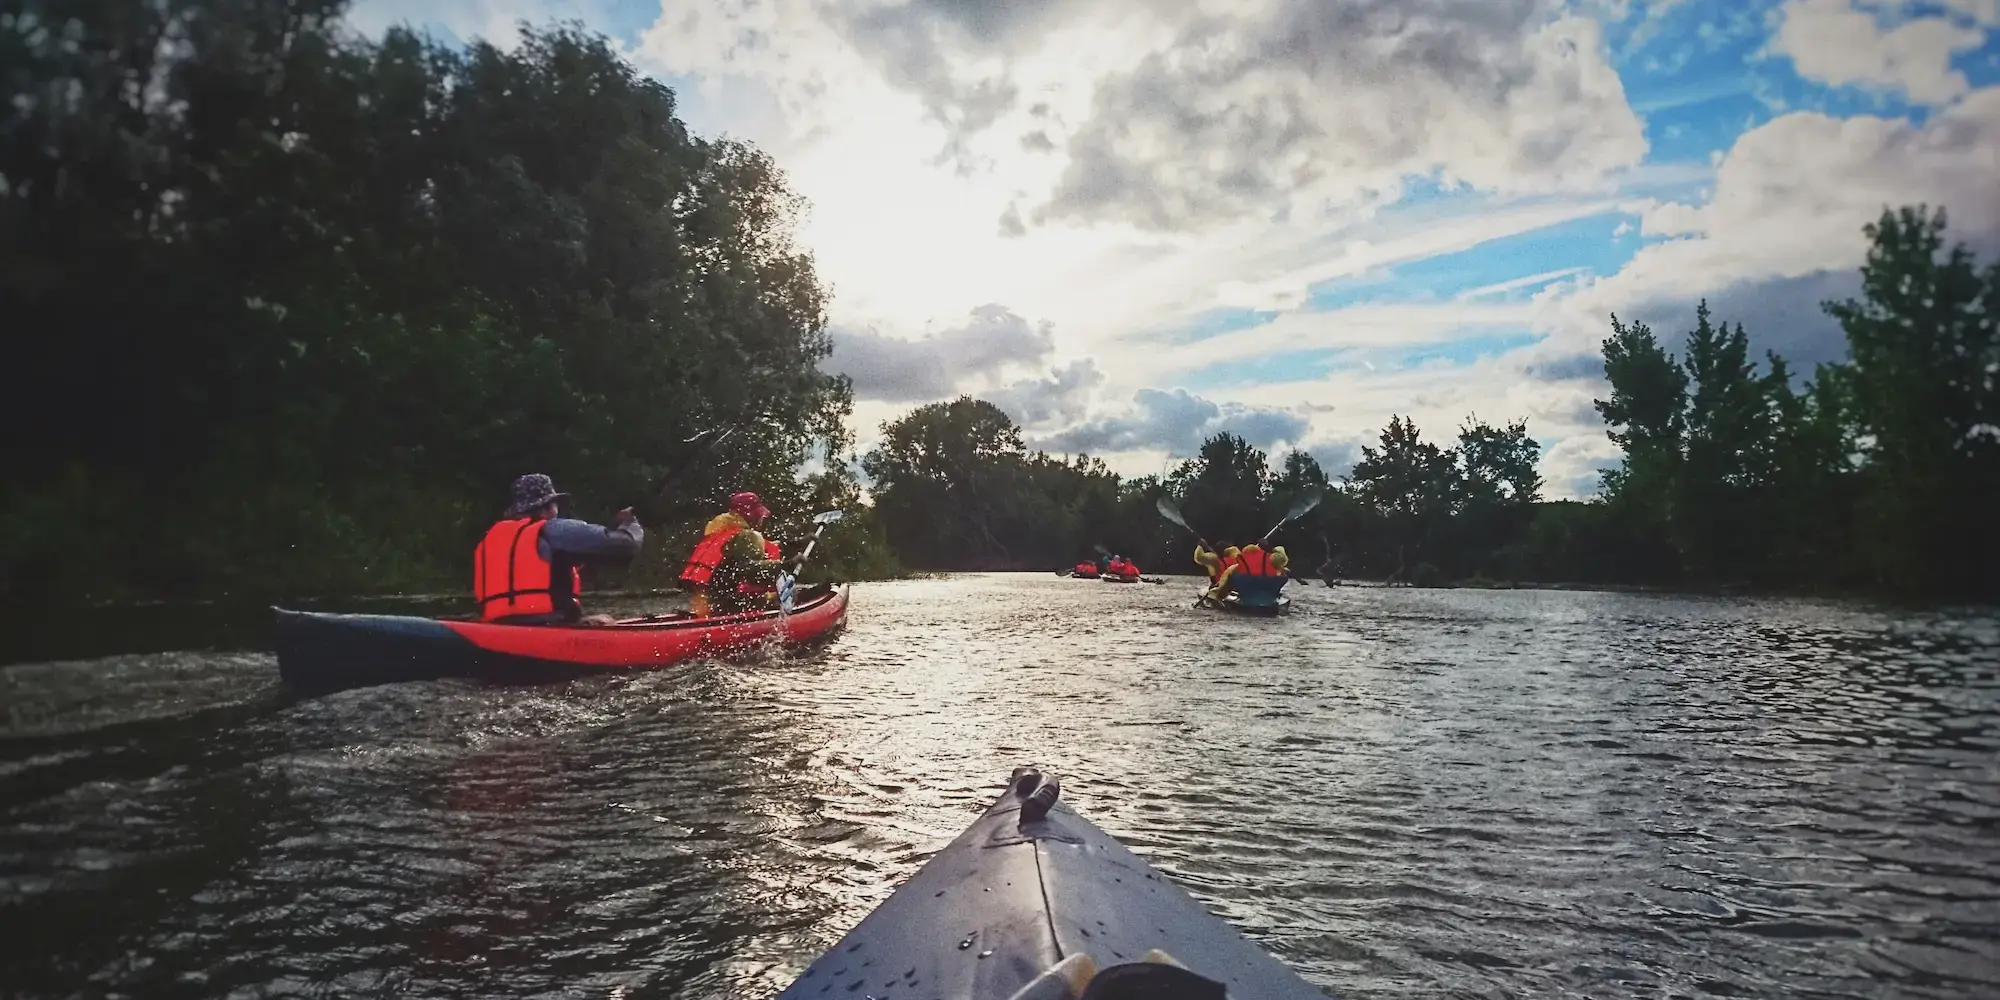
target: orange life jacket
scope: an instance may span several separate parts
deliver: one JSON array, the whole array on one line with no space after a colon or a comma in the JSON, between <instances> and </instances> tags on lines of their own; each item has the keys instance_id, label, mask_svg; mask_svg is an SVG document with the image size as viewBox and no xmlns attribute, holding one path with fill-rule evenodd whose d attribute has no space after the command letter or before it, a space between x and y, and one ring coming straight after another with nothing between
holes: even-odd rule
<instances>
[{"instance_id":1,"label":"orange life jacket","mask_svg":"<svg viewBox=\"0 0 2000 1000\"><path fill-rule=\"evenodd\" d=\"M559 567L541 556L539 542L546 521L533 518L514 518L500 521L491 527L475 551L474 594L480 605L481 619L487 621L519 615L575 614L581 612L576 597L581 592L580 572L574 564Z\"/></svg>"},{"instance_id":2,"label":"orange life jacket","mask_svg":"<svg viewBox=\"0 0 2000 1000\"><path fill-rule=\"evenodd\" d=\"M1240 563L1239 573L1252 576L1271 576L1276 574L1270 563L1268 554L1259 547L1245 548L1237 559Z\"/></svg>"},{"instance_id":3,"label":"orange life jacket","mask_svg":"<svg viewBox=\"0 0 2000 1000\"><path fill-rule=\"evenodd\" d=\"M697 586L706 586L722 562L724 549L728 541L744 528L733 524L706 535L695 547L679 579Z\"/></svg>"}]
</instances>

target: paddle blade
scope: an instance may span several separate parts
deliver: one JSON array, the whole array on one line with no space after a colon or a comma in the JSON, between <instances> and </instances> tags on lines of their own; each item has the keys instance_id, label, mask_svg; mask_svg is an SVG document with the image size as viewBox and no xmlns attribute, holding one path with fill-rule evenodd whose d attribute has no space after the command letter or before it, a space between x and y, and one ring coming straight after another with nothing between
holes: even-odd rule
<instances>
[{"instance_id":1,"label":"paddle blade","mask_svg":"<svg viewBox=\"0 0 2000 1000\"><path fill-rule=\"evenodd\" d=\"M816 514L812 519L812 523L819 525L831 524L842 519L845 515L844 510L834 509Z\"/></svg>"},{"instance_id":2,"label":"paddle blade","mask_svg":"<svg viewBox=\"0 0 2000 1000\"><path fill-rule=\"evenodd\" d=\"M1168 497L1160 496L1156 503L1156 508L1163 517L1185 529L1192 530L1178 509Z\"/></svg>"},{"instance_id":3,"label":"paddle blade","mask_svg":"<svg viewBox=\"0 0 2000 1000\"><path fill-rule=\"evenodd\" d=\"M1289 521L1295 519L1312 510L1320 503L1323 498L1321 494L1315 492L1302 497L1295 501L1283 520Z\"/></svg>"}]
</instances>

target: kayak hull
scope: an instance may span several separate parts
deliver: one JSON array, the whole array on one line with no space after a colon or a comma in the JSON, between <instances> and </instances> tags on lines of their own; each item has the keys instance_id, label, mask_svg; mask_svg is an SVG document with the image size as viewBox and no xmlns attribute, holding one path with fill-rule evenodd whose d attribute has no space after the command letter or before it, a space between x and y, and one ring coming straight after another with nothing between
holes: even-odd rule
<instances>
[{"instance_id":1,"label":"kayak hull","mask_svg":"<svg viewBox=\"0 0 2000 1000\"><path fill-rule=\"evenodd\" d=\"M1246 602L1238 594L1231 594L1219 599L1211 598L1204 591L1199 597L1200 606L1230 613L1262 617L1272 617L1280 615L1289 610L1292 601L1289 597L1277 596L1273 602Z\"/></svg>"},{"instance_id":2,"label":"kayak hull","mask_svg":"<svg viewBox=\"0 0 2000 1000\"><path fill-rule=\"evenodd\" d=\"M275 609L276 621L273 636L282 680L295 690L316 693L370 685L460 677L511 683L543 683L591 673L658 668L695 658L720 656L770 642L801 644L827 636L844 624L848 596L846 588L827 587L802 590L789 616L773 611L704 618L681 616L629 620L602 626L547 626L499 624L386 615L343 615Z\"/></svg>"},{"instance_id":3,"label":"kayak hull","mask_svg":"<svg viewBox=\"0 0 2000 1000\"><path fill-rule=\"evenodd\" d=\"M1104 582L1111 583L1137 583L1141 579L1137 576L1130 576L1119 574L1104 574L1100 577Z\"/></svg>"},{"instance_id":4,"label":"kayak hull","mask_svg":"<svg viewBox=\"0 0 2000 1000\"><path fill-rule=\"evenodd\" d=\"M828 997L927 998L950 997L1004 1000L1059 962L1086 954L1097 970L1137 961L1156 948L1193 973L1226 985L1230 997L1296 1000L1324 998L1325 994L1245 938L1115 840L1059 801L1040 819L1025 819L1019 774L1007 793L782 992L778 1000L824 1000Z\"/></svg>"}]
</instances>

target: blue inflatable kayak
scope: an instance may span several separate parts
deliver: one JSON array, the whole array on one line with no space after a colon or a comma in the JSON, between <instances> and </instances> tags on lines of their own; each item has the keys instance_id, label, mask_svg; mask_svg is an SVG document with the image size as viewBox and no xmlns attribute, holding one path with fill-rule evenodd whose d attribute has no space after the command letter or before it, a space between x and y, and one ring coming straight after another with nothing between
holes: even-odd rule
<instances>
[{"instance_id":1,"label":"blue inflatable kayak","mask_svg":"<svg viewBox=\"0 0 2000 1000\"><path fill-rule=\"evenodd\" d=\"M1210 912L1104 832L1058 801L1059 784L1031 769L1018 769L1000 799L779 995L780 1000L1111 1000L1128 997L1200 1000L1319 1000L1327 996Z\"/></svg>"}]
</instances>

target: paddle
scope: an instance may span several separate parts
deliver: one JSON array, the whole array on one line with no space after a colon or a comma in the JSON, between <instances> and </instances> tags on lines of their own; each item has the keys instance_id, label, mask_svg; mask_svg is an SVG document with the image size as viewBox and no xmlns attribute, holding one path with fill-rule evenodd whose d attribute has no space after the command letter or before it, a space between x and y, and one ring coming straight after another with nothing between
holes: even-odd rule
<instances>
[{"instance_id":1,"label":"paddle","mask_svg":"<svg viewBox=\"0 0 2000 1000\"><path fill-rule=\"evenodd\" d=\"M1285 524L1299 517L1315 508L1321 502L1322 496L1315 492L1298 498L1281 520L1262 536L1257 543L1260 547L1274 535L1277 530Z\"/></svg>"},{"instance_id":2,"label":"paddle","mask_svg":"<svg viewBox=\"0 0 2000 1000\"><path fill-rule=\"evenodd\" d=\"M1163 517L1193 534L1202 548L1220 557L1221 553L1210 543L1190 526L1178 508L1168 497L1163 495L1156 500L1156 508ZM1205 590L1197 599L1193 606L1199 608L1207 599Z\"/></svg>"},{"instance_id":3,"label":"paddle","mask_svg":"<svg viewBox=\"0 0 2000 1000\"><path fill-rule=\"evenodd\" d=\"M807 562L827 526L843 518L844 511L836 509L819 513L812 518L816 528L805 549L788 570L780 573L777 583L780 611L790 613L796 586L796 574Z\"/></svg>"},{"instance_id":4,"label":"paddle","mask_svg":"<svg viewBox=\"0 0 2000 1000\"><path fill-rule=\"evenodd\" d=\"M1163 495L1156 502L1156 509L1164 518L1188 531L1195 536L1204 548L1211 552L1217 552L1214 546L1193 529L1179 510L1168 497Z\"/></svg>"}]
</instances>

